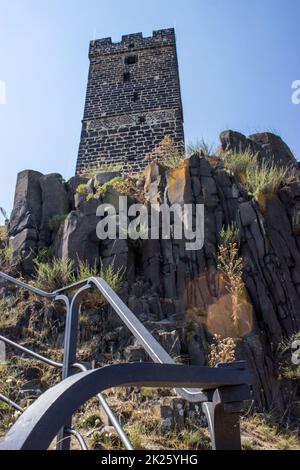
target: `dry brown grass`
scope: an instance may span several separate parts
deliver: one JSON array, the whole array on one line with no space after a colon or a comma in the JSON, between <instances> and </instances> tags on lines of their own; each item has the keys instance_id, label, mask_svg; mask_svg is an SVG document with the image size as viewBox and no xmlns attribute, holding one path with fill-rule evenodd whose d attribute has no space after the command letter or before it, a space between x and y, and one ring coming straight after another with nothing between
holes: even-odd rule
<instances>
[{"instance_id":1,"label":"dry brown grass","mask_svg":"<svg viewBox=\"0 0 300 470\"><path fill-rule=\"evenodd\" d=\"M145 158L149 163L154 162L160 164L167 169L172 169L180 167L184 164L184 155L178 149L173 140L170 136L165 136L159 145L151 152L146 155Z\"/></svg>"},{"instance_id":2,"label":"dry brown grass","mask_svg":"<svg viewBox=\"0 0 300 470\"><path fill-rule=\"evenodd\" d=\"M218 268L224 279L226 289L230 293L232 300L232 319L234 324L238 329L238 322L239 318L238 314L240 297L244 290L244 283L242 277L244 266L244 262L239 253L239 248L237 242L230 242L219 245Z\"/></svg>"},{"instance_id":3,"label":"dry brown grass","mask_svg":"<svg viewBox=\"0 0 300 470\"><path fill-rule=\"evenodd\" d=\"M235 354L236 342L231 338L224 338L222 339L220 335L214 334L214 343L210 345L209 358L208 356L209 366L214 367L220 363L227 363L234 362L236 357L235 358Z\"/></svg>"}]
</instances>

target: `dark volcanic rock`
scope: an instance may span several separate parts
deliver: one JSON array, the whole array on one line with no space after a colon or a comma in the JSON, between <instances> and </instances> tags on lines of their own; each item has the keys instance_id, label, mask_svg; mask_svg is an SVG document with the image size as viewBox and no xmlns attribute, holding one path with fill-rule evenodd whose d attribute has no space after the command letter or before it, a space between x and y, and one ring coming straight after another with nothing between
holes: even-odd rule
<instances>
[{"instance_id":1,"label":"dark volcanic rock","mask_svg":"<svg viewBox=\"0 0 300 470\"><path fill-rule=\"evenodd\" d=\"M267 132L253 134L247 137L238 132L227 130L220 134L221 147L223 152L231 152L233 153L241 151L250 150L253 154L257 154L260 162L264 161L277 166L284 166L297 167L297 163L296 159L287 145L280 137L274 134Z\"/></svg>"},{"instance_id":2,"label":"dark volcanic rock","mask_svg":"<svg viewBox=\"0 0 300 470\"><path fill-rule=\"evenodd\" d=\"M40 184L40 180L43 175L41 173L31 170L25 170L18 174L15 192L14 205L10 220L10 235L13 236L25 229L38 229L40 225L42 213L42 193Z\"/></svg>"},{"instance_id":3,"label":"dark volcanic rock","mask_svg":"<svg viewBox=\"0 0 300 470\"><path fill-rule=\"evenodd\" d=\"M67 191L61 175L57 174L51 174L40 177L40 183L42 191L42 215L40 227L39 245L40 247L49 246L51 239L51 231L49 227L49 223L54 216L69 213L69 200Z\"/></svg>"},{"instance_id":4,"label":"dark volcanic rock","mask_svg":"<svg viewBox=\"0 0 300 470\"><path fill-rule=\"evenodd\" d=\"M111 188L97 200L86 200L86 194L74 197L77 185L87 181L79 178L71 179L66 186L58 175L43 176L35 172L24 172L19 174L14 209L10 223L11 241L15 253L27 253L38 246L51 245L54 255L62 259L85 260L91 265L103 263L104 268L111 265L124 271L124 283L121 295L128 306L173 356L181 356L193 363L205 365L213 334L234 337L237 341L237 358L247 360L253 379L253 393L256 410L271 409L275 402L281 411L286 405L286 386L279 380L276 353L283 338L288 338L300 329L300 223L295 225L295 215L300 214L300 180L296 170L280 188L277 195L263 197L259 202L246 193L239 181L224 169L219 158L210 159L195 153L179 168L167 170L153 162L146 167L144 189L139 188L148 203L185 204L204 204L204 247L197 251L187 251L184 239L132 240L99 240L95 229L101 218L96 216L98 203L115 204L117 212L109 217L119 225L118 204L119 192ZM237 319L233 320L233 301L217 268L218 246L222 227L234 222L239 230L239 250L244 262L243 280L245 285L239 301ZM278 136L268 133L255 134L249 137L229 130L221 134L222 151L231 152L249 149L262 160L278 165L295 166L295 159L289 149ZM108 330L98 335L98 346L103 353L130 360L144 360L145 356L140 346L134 343L131 336L124 335L119 319L108 318L105 325ZM50 218L68 211L68 206L73 209L59 229L53 244L48 228ZM175 228L171 219L171 235ZM94 183L89 181L91 192Z\"/></svg>"},{"instance_id":5,"label":"dark volcanic rock","mask_svg":"<svg viewBox=\"0 0 300 470\"><path fill-rule=\"evenodd\" d=\"M289 147L287 145L280 137L274 134L266 132L254 134L249 136L249 139L259 145L261 148L260 152L263 159L267 161L273 162L277 166L296 166L297 162Z\"/></svg>"}]
</instances>

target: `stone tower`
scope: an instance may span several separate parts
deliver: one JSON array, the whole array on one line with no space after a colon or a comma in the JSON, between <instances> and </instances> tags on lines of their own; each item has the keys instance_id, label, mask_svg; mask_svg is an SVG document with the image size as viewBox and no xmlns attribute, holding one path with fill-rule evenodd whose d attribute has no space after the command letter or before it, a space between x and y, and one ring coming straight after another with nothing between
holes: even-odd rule
<instances>
[{"instance_id":1,"label":"stone tower","mask_svg":"<svg viewBox=\"0 0 300 470\"><path fill-rule=\"evenodd\" d=\"M132 34L123 36L121 42L115 43L109 38L91 41L89 55L90 65L85 106L76 172L80 173L88 167L102 163L113 164L122 164L124 168L138 171L143 168L145 155L156 147L166 135L171 136L178 147L184 143L183 116L174 28L154 31L151 37L143 37L142 33Z\"/></svg>"}]
</instances>

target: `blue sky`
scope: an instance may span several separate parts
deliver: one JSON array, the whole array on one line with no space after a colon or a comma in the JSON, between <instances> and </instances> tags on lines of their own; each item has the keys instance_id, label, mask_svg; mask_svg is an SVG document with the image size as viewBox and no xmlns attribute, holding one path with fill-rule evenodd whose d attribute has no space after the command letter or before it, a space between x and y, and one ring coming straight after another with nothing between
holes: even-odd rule
<instances>
[{"instance_id":1,"label":"blue sky","mask_svg":"<svg viewBox=\"0 0 300 470\"><path fill-rule=\"evenodd\" d=\"M110 36L118 42L123 34L141 32L150 36L153 30L169 27L176 27L182 94L184 108L186 141L193 141L203 138L212 143L218 143L218 135L224 129L231 128L247 134L262 130L280 133L300 159L300 106L293 105L291 99L291 85L294 80L300 80L300 0L176 0L0 0L0 80L5 81L7 102L0 106L0 205L11 211L17 172L26 169L35 169L44 173L59 172L67 179L74 174L80 133L88 71L88 46L91 39Z\"/></svg>"}]
</instances>

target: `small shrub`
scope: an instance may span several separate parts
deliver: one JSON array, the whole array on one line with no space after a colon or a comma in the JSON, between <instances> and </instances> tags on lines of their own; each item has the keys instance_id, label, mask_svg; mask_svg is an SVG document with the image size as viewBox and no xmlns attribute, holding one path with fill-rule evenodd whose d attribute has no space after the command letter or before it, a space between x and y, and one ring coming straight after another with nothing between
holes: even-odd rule
<instances>
[{"instance_id":1,"label":"small shrub","mask_svg":"<svg viewBox=\"0 0 300 470\"><path fill-rule=\"evenodd\" d=\"M76 275L74 275L74 282L89 279L87 278L99 276L98 275L99 271L96 264L94 266L90 266L86 261L82 261L78 260L78 267Z\"/></svg>"},{"instance_id":2,"label":"small shrub","mask_svg":"<svg viewBox=\"0 0 300 470\"><path fill-rule=\"evenodd\" d=\"M279 370L280 375L284 378L291 380L299 380L300 378L300 365L296 365L289 363L286 362L286 363L280 365Z\"/></svg>"},{"instance_id":3,"label":"small shrub","mask_svg":"<svg viewBox=\"0 0 300 470\"><path fill-rule=\"evenodd\" d=\"M5 266L11 266L13 263L13 251L12 247L8 244L1 249L0 250L0 262Z\"/></svg>"},{"instance_id":4,"label":"small shrub","mask_svg":"<svg viewBox=\"0 0 300 470\"><path fill-rule=\"evenodd\" d=\"M142 443L142 431L141 424L137 423L137 424L129 429L129 439L132 444L133 448L138 450L143 448Z\"/></svg>"},{"instance_id":5,"label":"small shrub","mask_svg":"<svg viewBox=\"0 0 300 470\"><path fill-rule=\"evenodd\" d=\"M244 263L243 259L239 255L239 249L236 243L231 243L227 245L223 244L219 246L218 265L218 269L223 275L228 289L231 293L236 292L236 289L240 290L243 285L242 276L244 267Z\"/></svg>"},{"instance_id":6,"label":"small shrub","mask_svg":"<svg viewBox=\"0 0 300 470\"><path fill-rule=\"evenodd\" d=\"M115 188L117 190L121 192L126 192L126 181L125 177L120 176L116 176L102 185L98 186L96 190L96 193L91 197L98 199L102 194L106 194L105 193L109 187Z\"/></svg>"},{"instance_id":7,"label":"small shrub","mask_svg":"<svg viewBox=\"0 0 300 470\"><path fill-rule=\"evenodd\" d=\"M87 185L85 184L81 184L77 186L76 191L79 194L86 194L87 192Z\"/></svg>"},{"instance_id":8,"label":"small shrub","mask_svg":"<svg viewBox=\"0 0 300 470\"><path fill-rule=\"evenodd\" d=\"M48 248L44 247L45 248L39 249L39 250L37 254L36 253L35 261L41 263L48 263L53 259L53 255L51 249L52 248Z\"/></svg>"},{"instance_id":9,"label":"small shrub","mask_svg":"<svg viewBox=\"0 0 300 470\"><path fill-rule=\"evenodd\" d=\"M76 273L73 277L73 282L84 280L88 279L92 277L100 277L107 282L107 283L115 292L119 291L121 282L123 277L123 273L121 269L117 270L114 269L113 265L110 265L105 269L102 264L99 270L96 263L91 267L86 261L78 261L78 268ZM86 293L84 297L84 303L86 307L91 308L99 308L106 303L106 299L103 296L98 290L93 290Z\"/></svg>"},{"instance_id":10,"label":"small shrub","mask_svg":"<svg viewBox=\"0 0 300 470\"><path fill-rule=\"evenodd\" d=\"M257 155L253 154L249 149L244 151L240 151L232 153L226 153L221 155L222 160L225 168L239 178L243 182L247 172L252 172L256 169L258 164L257 159Z\"/></svg>"},{"instance_id":11,"label":"small shrub","mask_svg":"<svg viewBox=\"0 0 300 470\"><path fill-rule=\"evenodd\" d=\"M21 256L13 256L14 254L12 246L9 243L8 233L8 229L6 225L0 227L0 271L13 274L21 260Z\"/></svg>"},{"instance_id":12,"label":"small shrub","mask_svg":"<svg viewBox=\"0 0 300 470\"><path fill-rule=\"evenodd\" d=\"M245 189L257 199L261 196L266 195L271 195L276 194L280 185L287 175L287 168L278 168L273 164L269 165L265 162L263 162L260 167L252 168L248 168L245 175L243 182Z\"/></svg>"},{"instance_id":13,"label":"small shrub","mask_svg":"<svg viewBox=\"0 0 300 470\"><path fill-rule=\"evenodd\" d=\"M63 214L59 214L54 216L50 221L48 225L50 230L54 232L57 232L59 229L62 223L64 222L68 215L67 213Z\"/></svg>"},{"instance_id":14,"label":"small shrub","mask_svg":"<svg viewBox=\"0 0 300 470\"><path fill-rule=\"evenodd\" d=\"M81 173L80 175L89 179L93 178L95 176L100 173L102 173L117 172L122 171L123 167L121 164L114 164L116 165L103 163L102 164L98 164L94 165L89 168Z\"/></svg>"},{"instance_id":15,"label":"small shrub","mask_svg":"<svg viewBox=\"0 0 300 470\"><path fill-rule=\"evenodd\" d=\"M230 293L232 302L232 320L238 331L239 321L239 302L240 296L244 289L244 283L242 278L244 266L244 261L239 255L239 249L237 243L220 244L219 249L218 262L217 266L219 271L222 275L224 280L226 289Z\"/></svg>"},{"instance_id":16,"label":"small shrub","mask_svg":"<svg viewBox=\"0 0 300 470\"><path fill-rule=\"evenodd\" d=\"M102 263L101 266L99 276L117 293L120 289L120 285L124 275L124 271L121 267L117 270L116 271L112 263L108 267L104 268Z\"/></svg>"},{"instance_id":17,"label":"small shrub","mask_svg":"<svg viewBox=\"0 0 300 470\"><path fill-rule=\"evenodd\" d=\"M61 288L69 284L73 281L73 274L74 266L72 261L68 259L64 260L54 258L51 262L42 262L37 259L34 260L35 274L33 282L35 286L44 290L52 292Z\"/></svg>"},{"instance_id":18,"label":"small shrub","mask_svg":"<svg viewBox=\"0 0 300 470\"><path fill-rule=\"evenodd\" d=\"M231 338L226 338L222 339L220 335L214 335L214 343L210 345L210 348L208 360L211 367L215 367L219 363L229 363L235 361L235 354L236 342Z\"/></svg>"},{"instance_id":19,"label":"small shrub","mask_svg":"<svg viewBox=\"0 0 300 470\"><path fill-rule=\"evenodd\" d=\"M239 230L236 225L235 223L230 223L227 227L223 226L220 233L220 237L223 245L227 245L227 246L233 243L237 243L239 242L240 234Z\"/></svg>"},{"instance_id":20,"label":"small shrub","mask_svg":"<svg viewBox=\"0 0 300 470\"><path fill-rule=\"evenodd\" d=\"M184 156L178 149L173 140L170 136L165 136L159 145L151 152L146 155L145 159L151 162L155 162L161 164L164 168L169 169L174 169L179 167L184 164Z\"/></svg>"},{"instance_id":21,"label":"small shrub","mask_svg":"<svg viewBox=\"0 0 300 470\"><path fill-rule=\"evenodd\" d=\"M6 225L2 225L4 226L0 226L0 240L1 242L5 242L7 240L8 236L8 229Z\"/></svg>"},{"instance_id":22,"label":"small shrub","mask_svg":"<svg viewBox=\"0 0 300 470\"><path fill-rule=\"evenodd\" d=\"M291 360L292 348L292 344L295 342L300 342L300 332L299 332L292 335L288 338L283 339L278 346L278 351L280 359L278 363L278 367L280 375L284 378L292 380L296 380L300 379L300 365L293 364ZM285 360L284 357L288 354L288 359Z\"/></svg>"}]
</instances>

